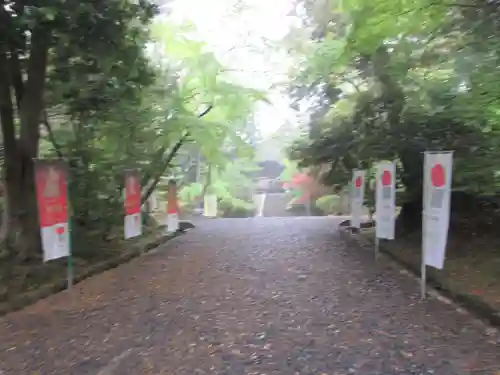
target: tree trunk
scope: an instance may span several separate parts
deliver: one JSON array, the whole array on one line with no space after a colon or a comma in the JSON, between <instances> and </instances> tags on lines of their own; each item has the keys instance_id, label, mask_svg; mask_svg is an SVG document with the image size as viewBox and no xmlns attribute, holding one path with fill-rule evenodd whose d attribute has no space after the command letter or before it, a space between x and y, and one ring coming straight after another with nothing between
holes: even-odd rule
<instances>
[{"instance_id":1,"label":"tree trunk","mask_svg":"<svg viewBox=\"0 0 500 375\"><path fill-rule=\"evenodd\" d=\"M190 133L188 130L181 138L169 153L164 162L162 162L163 165L160 171L149 185L145 192L141 198L141 204L148 200L151 195L154 191L160 180L163 175L168 168L180 149L186 141L190 135ZM212 109L214 105L210 105L202 112L198 116L198 118L201 118L208 114ZM162 161L165 151L166 153L166 147L159 150L159 153L157 153L158 161ZM146 175L142 181L141 185L146 185L149 181L152 176Z\"/></svg>"},{"instance_id":2,"label":"tree trunk","mask_svg":"<svg viewBox=\"0 0 500 375\"><path fill-rule=\"evenodd\" d=\"M7 204L9 208L8 231L8 243L12 245L21 260L40 256L40 239L35 189L34 166L34 160L38 155L39 140L40 136L39 127L43 106L43 99L46 75L50 34L47 30L36 26L32 33L30 54L26 73L27 79L20 101L18 112L20 123L19 137L16 139L13 104L11 92L12 83L7 77L15 77L16 73L9 66L5 50L0 50L0 75L2 79L0 83L0 107L5 156L5 177Z\"/></svg>"},{"instance_id":3,"label":"tree trunk","mask_svg":"<svg viewBox=\"0 0 500 375\"><path fill-rule=\"evenodd\" d=\"M396 227L398 235L403 234L409 233L421 230L422 226L422 195L415 197L411 200L407 201L402 205L401 210L396 222Z\"/></svg>"},{"instance_id":4,"label":"tree trunk","mask_svg":"<svg viewBox=\"0 0 500 375\"><path fill-rule=\"evenodd\" d=\"M4 200L2 210L2 220L0 228L0 243L5 243L6 239L7 239L8 229L8 221L10 216L9 213L8 199L4 181L5 179L3 176L1 185L2 187L2 192ZM7 254L4 250L6 249L0 249L0 258L7 255Z\"/></svg>"},{"instance_id":5,"label":"tree trunk","mask_svg":"<svg viewBox=\"0 0 500 375\"><path fill-rule=\"evenodd\" d=\"M396 228L398 233L406 233L418 230L421 230L422 221L423 199L422 193L423 185L423 157L422 150L417 147L406 147L397 151L402 165L402 169L400 175L402 181L405 187L405 199L396 223Z\"/></svg>"},{"instance_id":6,"label":"tree trunk","mask_svg":"<svg viewBox=\"0 0 500 375\"><path fill-rule=\"evenodd\" d=\"M4 173L6 206L9 207L9 215L3 224L3 229L6 233L13 234L15 225L16 210L18 203L21 199L21 192L17 183L20 179L20 170L18 167L18 156L17 141L15 132L14 113L13 103L10 88L11 83L6 52L0 49L0 78L0 119L3 138L4 150Z\"/></svg>"},{"instance_id":7,"label":"tree trunk","mask_svg":"<svg viewBox=\"0 0 500 375\"><path fill-rule=\"evenodd\" d=\"M149 198L154 191L160 180L163 175L168 168L182 146L189 136L189 132L186 132L176 144L169 153L166 158L162 167L148 187L144 193L141 198L141 204L144 204Z\"/></svg>"},{"instance_id":8,"label":"tree trunk","mask_svg":"<svg viewBox=\"0 0 500 375\"><path fill-rule=\"evenodd\" d=\"M212 183L212 165L210 162L208 165L207 175L206 179L202 192L202 198L203 200L206 194L207 194L207 190L211 187ZM211 194L211 191L210 192Z\"/></svg>"}]
</instances>

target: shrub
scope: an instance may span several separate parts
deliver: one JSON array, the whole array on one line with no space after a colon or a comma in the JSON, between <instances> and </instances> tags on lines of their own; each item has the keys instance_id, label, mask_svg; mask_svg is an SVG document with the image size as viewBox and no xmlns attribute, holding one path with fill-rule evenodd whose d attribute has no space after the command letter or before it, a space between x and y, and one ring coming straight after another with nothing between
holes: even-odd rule
<instances>
[{"instance_id":1,"label":"shrub","mask_svg":"<svg viewBox=\"0 0 500 375\"><path fill-rule=\"evenodd\" d=\"M328 215L329 214L340 213L342 212L341 201L341 197L335 194L331 194L333 195L328 195L321 197L316 200L316 207L321 210L324 214Z\"/></svg>"},{"instance_id":2,"label":"shrub","mask_svg":"<svg viewBox=\"0 0 500 375\"><path fill-rule=\"evenodd\" d=\"M219 211L222 217L231 218L240 218L251 217L255 216L255 208L253 204L246 202L242 202L236 199L231 201L227 200L223 200L219 202Z\"/></svg>"}]
</instances>

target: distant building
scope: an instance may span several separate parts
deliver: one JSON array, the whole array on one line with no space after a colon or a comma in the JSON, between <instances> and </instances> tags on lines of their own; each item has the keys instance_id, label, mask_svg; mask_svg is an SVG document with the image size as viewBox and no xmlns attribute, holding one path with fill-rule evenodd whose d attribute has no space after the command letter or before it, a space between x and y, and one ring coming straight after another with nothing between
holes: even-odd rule
<instances>
[{"instance_id":1,"label":"distant building","mask_svg":"<svg viewBox=\"0 0 500 375\"><path fill-rule=\"evenodd\" d=\"M258 162L259 171L249 173L249 177L255 181L256 185L256 189L260 191L282 191L282 185L278 178L286 167L279 162L270 160Z\"/></svg>"}]
</instances>

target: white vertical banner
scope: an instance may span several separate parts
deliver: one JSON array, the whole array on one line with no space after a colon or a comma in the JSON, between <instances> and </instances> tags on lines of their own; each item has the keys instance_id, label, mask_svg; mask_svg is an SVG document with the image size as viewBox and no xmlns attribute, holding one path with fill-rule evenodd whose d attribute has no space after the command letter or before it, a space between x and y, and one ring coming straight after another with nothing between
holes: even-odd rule
<instances>
[{"instance_id":1,"label":"white vertical banner","mask_svg":"<svg viewBox=\"0 0 500 375\"><path fill-rule=\"evenodd\" d=\"M265 204L266 194L254 194L253 197L253 201L255 208L255 215L259 217L262 217L263 215L264 206Z\"/></svg>"},{"instance_id":2,"label":"white vertical banner","mask_svg":"<svg viewBox=\"0 0 500 375\"><path fill-rule=\"evenodd\" d=\"M395 162L382 162L377 165L376 178L376 237L384 239L394 239L395 235L395 214L396 208L395 195Z\"/></svg>"},{"instance_id":3,"label":"white vertical banner","mask_svg":"<svg viewBox=\"0 0 500 375\"><path fill-rule=\"evenodd\" d=\"M167 213L166 219L167 219L166 227L167 229L167 233L173 233L178 231L179 229L179 214L176 212L172 213Z\"/></svg>"},{"instance_id":4,"label":"white vertical banner","mask_svg":"<svg viewBox=\"0 0 500 375\"><path fill-rule=\"evenodd\" d=\"M423 210L423 265L431 266L438 269L442 269L444 265L445 253L447 242L449 224L452 172L452 160L453 156L452 152L434 153L426 152L424 161Z\"/></svg>"},{"instance_id":5,"label":"white vertical banner","mask_svg":"<svg viewBox=\"0 0 500 375\"><path fill-rule=\"evenodd\" d=\"M217 215L217 208L218 210L217 203L217 196L212 194L206 194L204 198L204 216L209 217L216 217Z\"/></svg>"},{"instance_id":6,"label":"white vertical banner","mask_svg":"<svg viewBox=\"0 0 500 375\"><path fill-rule=\"evenodd\" d=\"M365 178L365 170L354 170L351 183L351 227L360 228L362 211L363 211L364 196Z\"/></svg>"}]
</instances>

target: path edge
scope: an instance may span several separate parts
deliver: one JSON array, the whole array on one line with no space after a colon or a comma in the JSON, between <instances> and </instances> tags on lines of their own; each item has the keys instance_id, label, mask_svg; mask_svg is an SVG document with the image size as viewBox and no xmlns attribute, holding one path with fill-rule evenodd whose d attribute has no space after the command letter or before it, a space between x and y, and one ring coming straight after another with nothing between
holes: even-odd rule
<instances>
[{"instance_id":1,"label":"path edge","mask_svg":"<svg viewBox=\"0 0 500 375\"><path fill-rule=\"evenodd\" d=\"M130 250L124 252L119 255L93 265L89 267L84 271L75 275L74 281L74 285L83 281L86 279L112 269L129 262L136 258L151 252L171 240L178 237L184 233L180 231L170 234L163 234L165 228L160 227L143 242L133 244ZM67 284L65 279L62 279L57 282L46 284L35 290L18 296L6 302L0 303L0 317L12 312L18 311L50 296L67 290Z\"/></svg>"},{"instance_id":2,"label":"path edge","mask_svg":"<svg viewBox=\"0 0 500 375\"><path fill-rule=\"evenodd\" d=\"M478 297L461 291L451 285L444 278L434 274L427 273L427 284L433 289L477 317L485 321L495 327L500 328L500 311ZM416 266L410 262L400 258L392 252L388 250L388 244L381 241L379 244L380 253L391 260L414 276L420 279L420 267ZM355 241L362 246L374 247L374 240L354 234L348 227L339 227L339 231L343 232L351 239Z\"/></svg>"}]
</instances>

